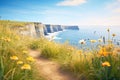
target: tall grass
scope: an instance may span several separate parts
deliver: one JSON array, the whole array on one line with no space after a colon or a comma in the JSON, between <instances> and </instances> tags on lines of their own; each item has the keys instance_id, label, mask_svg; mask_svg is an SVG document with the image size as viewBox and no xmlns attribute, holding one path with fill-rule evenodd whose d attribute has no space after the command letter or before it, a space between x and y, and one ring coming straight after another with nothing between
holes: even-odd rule
<instances>
[{"instance_id":1,"label":"tall grass","mask_svg":"<svg viewBox=\"0 0 120 80\"><path fill-rule=\"evenodd\" d=\"M92 45L88 50L88 46L87 49L83 48L85 49L78 50L66 44L58 44L52 41L47 41L46 39L42 39L31 42L31 48L39 49L41 51L41 55L47 58L54 59L60 63L63 68L67 70L72 72L78 79L83 80L120 80L120 47L113 44L112 42L113 42L111 38L110 40L110 34L108 31L109 36L107 41L109 42L106 44L101 44L102 40L98 40L98 42L101 42L96 46L93 44L97 42L97 40L90 40L90 41ZM95 47L92 47L93 46Z\"/></svg>"},{"instance_id":2,"label":"tall grass","mask_svg":"<svg viewBox=\"0 0 120 80\"><path fill-rule=\"evenodd\" d=\"M15 33L17 31L11 29L11 25L9 24L14 24L6 21L0 21L0 80L43 80L43 78L39 76L35 75L37 74L36 70L37 71L35 67L34 60L33 58L29 56L28 47L28 45L31 39L27 37L21 36ZM17 24L19 24L18 22Z\"/></svg>"}]
</instances>

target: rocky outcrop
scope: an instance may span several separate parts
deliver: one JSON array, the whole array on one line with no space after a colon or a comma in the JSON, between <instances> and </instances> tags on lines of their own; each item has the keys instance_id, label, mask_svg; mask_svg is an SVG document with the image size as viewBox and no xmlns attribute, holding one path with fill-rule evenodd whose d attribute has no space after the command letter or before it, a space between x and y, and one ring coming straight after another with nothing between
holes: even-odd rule
<instances>
[{"instance_id":1,"label":"rocky outcrop","mask_svg":"<svg viewBox=\"0 0 120 80\"><path fill-rule=\"evenodd\" d=\"M63 31L62 25L61 25L56 26L58 27L58 31Z\"/></svg>"},{"instance_id":2,"label":"rocky outcrop","mask_svg":"<svg viewBox=\"0 0 120 80\"><path fill-rule=\"evenodd\" d=\"M44 25L41 23L36 23L35 21L34 25L35 25L36 36L39 37L43 37L44 35Z\"/></svg>"},{"instance_id":3,"label":"rocky outcrop","mask_svg":"<svg viewBox=\"0 0 120 80\"><path fill-rule=\"evenodd\" d=\"M53 27L53 31L56 32L58 32L58 29L56 25L51 26Z\"/></svg>"},{"instance_id":4,"label":"rocky outcrop","mask_svg":"<svg viewBox=\"0 0 120 80\"><path fill-rule=\"evenodd\" d=\"M44 25L41 23L33 22L35 23L31 23L27 24L24 28L26 29L19 29L20 34L33 37L35 38L39 38L44 36Z\"/></svg>"},{"instance_id":5,"label":"rocky outcrop","mask_svg":"<svg viewBox=\"0 0 120 80\"><path fill-rule=\"evenodd\" d=\"M45 25L44 24L43 30L44 28L44 35L48 35L47 29Z\"/></svg>"},{"instance_id":6,"label":"rocky outcrop","mask_svg":"<svg viewBox=\"0 0 120 80\"><path fill-rule=\"evenodd\" d=\"M43 37L44 36L49 34L47 33L52 33L64 30L65 29L78 30L79 30L78 26L66 26L58 25L44 24L37 22L33 22L35 23L30 23L25 26L24 28L27 28L24 30L20 30L20 33L23 35L25 35L37 38Z\"/></svg>"},{"instance_id":7,"label":"rocky outcrop","mask_svg":"<svg viewBox=\"0 0 120 80\"><path fill-rule=\"evenodd\" d=\"M35 25L31 23L29 25L28 23L25 27L19 28L19 32L22 36L23 35L34 37L36 38L36 34Z\"/></svg>"},{"instance_id":8,"label":"rocky outcrop","mask_svg":"<svg viewBox=\"0 0 120 80\"><path fill-rule=\"evenodd\" d=\"M48 24L45 24L45 26L47 30L48 33L53 33L54 32L53 29L52 25Z\"/></svg>"},{"instance_id":9,"label":"rocky outcrop","mask_svg":"<svg viewBox=\"0 0 120 80\"><path fill-rule=\"evenodd\" d=\"M47 34L45 33L51 33L56 32L64 30L63 29L61 25L55 25L45 24L45 29L44 27L45 35Z\"/></svg>"},{"instance_id":10,"label":"rocky outcrop","mask_svg":"<svg viewBox=\"0 0 120 80\"><path fill-rule=\"evenodd\" d=\"M55 32L62 31L64 29L60 26L62 25L52 25L54 33Z\"/></svg>"}]
</instances>

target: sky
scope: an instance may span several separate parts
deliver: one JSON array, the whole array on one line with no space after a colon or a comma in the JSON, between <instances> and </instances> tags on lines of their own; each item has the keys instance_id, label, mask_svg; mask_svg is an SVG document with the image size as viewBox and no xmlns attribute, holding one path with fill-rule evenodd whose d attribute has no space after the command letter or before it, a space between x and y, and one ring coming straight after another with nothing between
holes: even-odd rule
<instances>
[{"instance_id":1,"label":"sky","mask_svg":"<svg viewBox=\"0 0 120 80\"><path fill-rule=\"evenodd\" d=\"M1 19L10 20L24 21L35 22L41 22L45 24L53 24L70 25L105 25L107 26L112 25L110 26L120 25L120 0L0 0L0 17Z\"/></svg>"}]
</instances>

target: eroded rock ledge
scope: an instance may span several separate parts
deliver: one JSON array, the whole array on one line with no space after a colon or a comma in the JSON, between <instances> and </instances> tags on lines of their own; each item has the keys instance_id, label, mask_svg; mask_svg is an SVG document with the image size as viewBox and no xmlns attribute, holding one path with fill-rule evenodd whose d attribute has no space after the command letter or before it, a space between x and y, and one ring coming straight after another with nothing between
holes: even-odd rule
<instances>
[{"instance_id":1,"label":"eroded rock ledge","mask_svg":"<svg viewBox=\"0 0 120 80\"><path fill-rule=\"evenodd\" d=\"M79 27L75 25L76 26L72 26L58 25L44 24L37 22L33 22L35 23L30 23L25 26L24 28L27 28L25 30L21 30L20 33L20 34L29 36L37 38L43 37L44 36L49 34L47 33L52 33L60 31L63 31L65 29L78 30L79 30Z\"/></svg>"}]
</instances>

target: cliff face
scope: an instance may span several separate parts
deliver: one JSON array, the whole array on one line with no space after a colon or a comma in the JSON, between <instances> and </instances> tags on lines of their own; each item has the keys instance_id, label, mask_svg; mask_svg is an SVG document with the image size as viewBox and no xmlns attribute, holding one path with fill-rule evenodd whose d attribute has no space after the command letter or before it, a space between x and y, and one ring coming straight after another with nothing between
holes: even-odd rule
<instances>
[{"instance_id":1,"label":"cliff face","mask_svg":"<svg viewBox=\"0 0 120 80\"><path fill-rule=\"evenodd\" d=\"M61 25L55 25L45 24L44 30L44 34L47 35L47 33L51 33L56 32L64 30L63 29Z\"/></svg>"},{"instance_id":2,"label":"cliff face","mask_svg":"<svg viewBox=\"0 0 120 80\"><path fill-rule=\"evenodd\" d=\"M48 32L46 27L45 24L43 28L44 30L44 35L48 35Z\"/></svg>"},{"instance_id":3,"label":"cliff face","mask_svg":"<svg viewBox=\"0 0 120 80\"><path fill-rule=\"evenodd\" d=\"M60 26L62 25L52 25L54 33L55 32L62 31L64 29Z\"/></svg>"},{"instance_id":4,"label":"cliff face","mask_svg":"<svg viewBox=\"0 0 120 80\"><path fill-rule=\"evenodd\" d=\"M45 25L45 26L47 30L48 33L53 33L54 32L53 29L52 25L48 24Z\"/></svg>"},{"instance_id":5,"label":"cliff face","mask_svg":"<svg viewBox=\"0 0 120 80\"><path fill-rule=\"evenodd\" d=\"M33 37L36 38L43 37L44 35L44 25L40 23L38 23L34 22L36 23L31 23L26 25L24 28L27 28L24 30L20 30L20 32L19 30L20 34Z\"/></svg>"},{"instance_id":6,"label":"cliff face","mask_svg":"<svg viewBox=\"0 0 120 80\"><path fill-rule=\"evenodd\" d=\"M52 33L64 30L65 29L78 30L79 30L78 26L68 26L56 25L44 24L36 22L32 23L31 23L25 26L24 28L26 28L26 30L23 30L19 32L23 35L25 35L37 38L43 37L44 36L49 34L47 33Z\"/></svg>"},{"instance_id":7,"label":"cliff face","mask_svg":"<svg viewBox=\"0 0 120 80\"><path fill-rule=\"evenodd\" d=\"M77 26L64 26L64 29L68 29L75 30L79 30L79 27Z\"/></svg>"},{"instance_id":8,"label":"cliff face","mask_svg":"<svg viewBox=\"0 0 120 80\"><path fill-rule=\"evenodd\" d=\"M39 37L43 37L44 35L44 25L40 23L34 23L35 27L36 36Z\"/></svg>"},{"instance_id":9,"label":"cliff face","mask_svg":"<svg viewBox=\"0 0 120 80\"><path fill-rule=\"evenodd\" d=\"M21 35L25 35L29 36L37 38L36 37L35 25L33 24L28 24L23 28L19 28L19 32ZM24 29L25 28L27 29Z\"/></svg>"}]
</instances>

